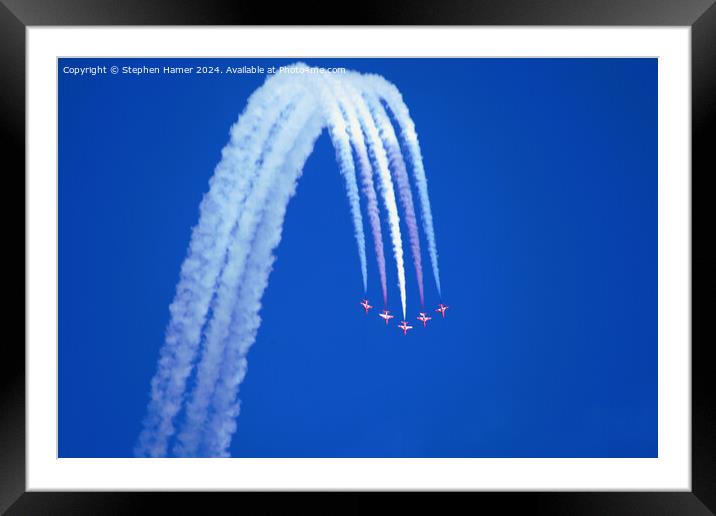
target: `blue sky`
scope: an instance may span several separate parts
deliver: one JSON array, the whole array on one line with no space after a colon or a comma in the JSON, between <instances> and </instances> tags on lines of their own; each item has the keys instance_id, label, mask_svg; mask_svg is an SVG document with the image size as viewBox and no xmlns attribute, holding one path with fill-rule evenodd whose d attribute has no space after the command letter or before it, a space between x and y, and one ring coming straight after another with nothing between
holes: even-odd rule
<instances>
[{"instance_id":1,"label":"blue sky","mask_svg":"<svg viewBox=\"0 0 716 516\"><path fill-rule=\"evenodd\" d=\"M241 391L242 409L231 450L233 456L272 457L657 457L657 63L656 59L324 59L304 62L381 74L400 88L417 126L427 171L440 260L443 301L450 305L446 320L433 319L424 331L414 319L420 306L413 271L407 261L408 311L416 327L407 337L361 310L362 284L350 213L330 140L325 132L318 141L288 211L277 259L263 302L262 323ZM202 198L233 123L263 75L70 76L59 72L59 452L62 457L132 457L181 265ZM58 67L105 64L163 66L289 64L288 60L210 59L137 60L60 59ZM369 297L378 307L381 295L374 257L369 251ZM427 304L439 302L422 239ZM396 312L400 306L392 257L388 262L389 305Z\"/></svg>"}]
</instances>

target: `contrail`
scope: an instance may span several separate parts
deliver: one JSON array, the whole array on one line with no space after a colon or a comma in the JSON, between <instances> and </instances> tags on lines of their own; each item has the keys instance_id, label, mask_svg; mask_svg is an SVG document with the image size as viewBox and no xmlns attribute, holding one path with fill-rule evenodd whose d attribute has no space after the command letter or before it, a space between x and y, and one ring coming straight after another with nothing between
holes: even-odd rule
<instances>
[{"instance_id":1,"label":"contrail","mask_svg":"<svg viewBox=\"0 0 716 516\"><path fill-rule=\"evenodd\" d=\"M367 267L359 192L366 196L366 208L374 241L383 296L387 303L385 261L377 196L372 175L375 169L379 191L385 208L397 270L403 317L406 313L406 289L400 220L393 182L394 176L408 231L422 301L423 293L419 238L409 181L398 141L390 119L380 99L384 100L398 122L413 164L429 248L435 247L426 181L414 127L399 92L387 81L374 77L354 88L349 77L307 73L309 67L300 63L292 66L301 73L280 73L269 78L253 95L235 125L200 206L200 215L181 272L156 373L152 380L150 402L135 452L138 456L165 457L174 432L174 420L186 401L183 424L171 450L177 456L227 456L239 409L238 388L246 373L246 356L259 330L261 301L275 259L274 250L280 241L287 205L295 190L304 165L324 127L328 130L344 180L359 254L364 292L367 288ZM437 251L430 253L438 291ZM187 382L195 368L196 374L188 400L185 396ZM361 177L359 190L354 152ZM202 343L200 362L195 364Z\"/></svg>"},{"instance_id":2,"label":"contrail","mask_svg":"<svg viewBox=\"0 0 716 516\"><path fill-rule=\"evenodd\" d=\"M192 232L191 244L181 270L180 279L170 311L171 316L156 373L151 384L150 402L135 452L139 456L165 456L168 438L174 433L174 418L181 408L185 387L193 367L210 304L215 295L216 280L225 263L227 251L227 241L259 170L257 164L262 161L266 141L269 149L280 118L292 109L290 102L303 94L294 76L278 74L269 78L249 99L246 107L231 131L231 140L222 151L222 158L210 182L210 189L201 202L199 222ZM367 285L364 244L362 240L362 223L358 210L358 217L354 217L364 289ZM347 188L357 207L359 202L356 195L350 193L358 188L347 179ZM299 63L294 68L307 66Z\"/></svg>"},{"instance_id":3,"label":"contrail","mask_svg":"<svg viewBox=\"0 0 716 516\"><path fill-rule=\"evenodd\" d=\"M373 173L361 126L356 116L354 108L347 99L340 83L329 78L335 96L339 104L342 113L347 124L348 129L358 160L362 180L363 192L366 198L366 208L374 242L377 264L383 297L384 305L387 306L387 289L386 268L379 209L377 196L372 176Z\"/></svg>"},{"instance_id":4,"label":"contrail","mask_svg":"<svg viewBox=\"0 0 716 516\"><path fill-rule=\"evenodd\" d=\"M376 125L364 100L355 90L346 85L345 91L355 109L362 128L368 142L370 152L378 172L380 189L388 216L389 227L396 263L403 318L406 318L406 297L404 263L400 222L394 189L389 167L387 154Z\"/></svg>"},{"instance_id":5,"label":"contrail","mask_svg":"<svg viewBox=\"0 0 716 516\"><path fill-rule=\"evenodd\" d=\"M247 368L246 355L254 342L261 320L259 314L263 293L268 284L268 278L275 260L273 251L280 241L287 204L295 192L297 181L303 171L303 166L324 126L324 121L321 116L314 116L297 135L282 172L277 178L270 201L267 206L255 240L250 250L246 276L251 279L242 283L234 312L220 379L214 391L212 414L204 428L204 449L202 455L213 457L229 457L228 448L236 428L236 419L240 410L238 395L239 386L245 376Z\"/></svg>"},{"instance_id":6,"label":"contrail","mask_svg":"<svg viewBox=\"0 0 716 516\"><path fill-rule=\"evenodd\" d=\"M206 418L209 403L218 375L233 309L236 303L237 291L244 275L247 256L247 250L251 248L256 237L256 229L267 203L273 195L271 189L282 168L295 136L304 126L315 110L315 99L310 95L306 95L297 101L294 111L283 121L282 126L275 136L272 148L264 157L258 176L247 198L231 243L226 264L221 274L217 289L216 299L212 309L212 318L207 328L203 355L197 371L197 384L186 410L186 424L179 435L175 453L181 456L195 456L198 443L199 431Z\"/></svg>"},{"instance_id":7,"label":"contrail","mask_svg":"<svg viewBox=\"0 0 716 516\"><path fill-rule=\"evenodd\" d=\"M363 238L355 169L350 147L350 138L336 101L325 88L314 88L311 95L301 98L294 112L284 122L274 138L273 148L265 156L258 177L247 199L236 230L233 242L230 247L228 260L219 281L212 319L208 326L204 351L197 373L197 384L186 410L186 420L174 451L177 456L196 456L200 442L200 431L206 419L210 401L219 373L219 369L227 339L233 308L236 304L239 286L254 280L244 274L249 249L256 246L255 239L261 238L256 232L267 205L280 196L271 190L278 179L284 161L293 143L316 109L317 99L325 108L327 123L346 182L349 186L349 199L352 209L357 209L357 220L361 229L360 238Z\"/></svg>"},{"instance_id":8,"label":"contrail","mask_svg":"<svg viewBox=\"0 0 716 516\"><path fill-rule=\"evenodd\" d=\"M365 249L365 239L360 208L360 200L354 161L352 156L350 136L339 107L328 88L318 86L317 91L319 101L326 111L326 123L334 146L339 168L345 180L350 209L354 224L356 239L358 243L361 269L363 280L364 293L367 292L367 263Z\"/></svg>"},{"instance_id":9,"label":"contrail","mask_svg":"<svg viewBox=\"0 0 716 516\"><path fill-rule=\"evenodd\" d=\"M409 154L413 168L415 180L421 206L423 224L428 243L428 249L436 285L439 295L441 290L438 260L438 255L431 208L428 192L427 178L425 172L420 146L414 122L398 88L377 74L363 75L363 79L374 92L384 99L401 129L401 135Z\"/></svg>"},{"instance_id":10,"label":"contrail","mask_svg":"<svg viewBox=\"0 0 716 516\"><path fill-rule=\"evenodd\" d=\"M170 318L156 373L151 383L150 402L135 452L139 456L161 457L166 454L167 440L174 430L173 420L180 408L187 379L190 375L218 275L224 263L229 234L254 178L255 163L261 158L262 143L268 139L274 123L286 106L285 97L295 95L297 90L278 75L268 79L265 85L252 94L243 113L231 130L231 140L222 151L222 159L216 168L210 183L210 189L201 201L199 223L193 229L189 250L182 266L174 300L170 306Z\"/></svg>"},{"instance_id":11,"label":"contrail","mask_svg":"<svg viewBox=\"0 0 716 516\"><path fill-rule=\"evenodd\" d=\"M407 228L421 304L424 308L424 299L423 278L420 241L418 227L409 179L399 143L389 118L378 98L372 92L368 91L363 94L385 144L389 160L397 186L399 196L405 216L405 223Z\"/></svg>"}]
</instances>

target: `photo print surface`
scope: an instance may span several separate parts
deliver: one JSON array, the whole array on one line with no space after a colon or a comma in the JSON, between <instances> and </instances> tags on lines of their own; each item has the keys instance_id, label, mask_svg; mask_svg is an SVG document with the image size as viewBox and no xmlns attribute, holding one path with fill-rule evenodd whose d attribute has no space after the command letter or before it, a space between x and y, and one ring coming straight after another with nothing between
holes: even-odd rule
<instances>
[{"instance_id":1,"label":"photo print surface","mask_svg":"<svg viewBox=\"0 0 716 516\"><path fill-rule=\"evenodd\" d=\"M66 59L58 59L59 317L59 456L73 457L657 457L657 59L208 59Z\"/></svg>"}]
</instances>

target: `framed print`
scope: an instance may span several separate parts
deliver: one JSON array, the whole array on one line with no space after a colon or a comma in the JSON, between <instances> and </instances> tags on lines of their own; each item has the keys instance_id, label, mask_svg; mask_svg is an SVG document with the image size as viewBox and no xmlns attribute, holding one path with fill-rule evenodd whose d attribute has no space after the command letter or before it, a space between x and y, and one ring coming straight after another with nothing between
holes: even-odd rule
<instances>
[{"instance_id":1,"label":"framed print","mask_svg":"<svg viewBox=\"0 0 716 516\"><path fill-rule=\"evenodd\" d=\"M147 8L136 2L99 9L76 5L7 2L3 9L3 115L10 151L26 174L26 343L12 347L3 389L2 508L10 513L129 511L148 496L173 505L172 491L226 491L245 498L252 491L350 491L337 510L356 509L374 491L460 491L516 509L556 514L708 514L714 510L713 385L704 351L709 340L692 332L695 309L693 270L706 269L705 256L693 261L694 172L713 169L709 143L716 76L716 8L708 2L598 5L589 1L538 6L517 2L412 7L358 18L355 27L303 13L286 26L290 12L272 16L221 4Z\"/></svg>"}]
</instances>

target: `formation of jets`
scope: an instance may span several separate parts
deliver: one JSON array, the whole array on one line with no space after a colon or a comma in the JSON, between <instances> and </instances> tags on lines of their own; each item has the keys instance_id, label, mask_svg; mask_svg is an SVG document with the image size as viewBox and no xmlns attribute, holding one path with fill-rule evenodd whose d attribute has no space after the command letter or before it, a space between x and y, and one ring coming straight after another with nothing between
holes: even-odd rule
<instances>
[{"instance_id":1,"label":"formation of jets","mask_svg":"<svg viewBox=\"0 0 716 516\"><path fill-rule=\"evenodd\" d=\"M386 309L377 315L384 320L386 325L388 325L390 320L396 316L390 314L390 310ZM419 312L417 319L426 327L428 321L432 320L432 317L428 316L426 312ZM413 326L408 325L407 321L401 321L398 327L407 337L407 332L413 328ZM441 302L435 311L441 314L443 319L445 318L445 312L449 307ZM369 304L368 299L363 299L360 304L367 314L373 306Z\"/></svg>"}]
</instances>

